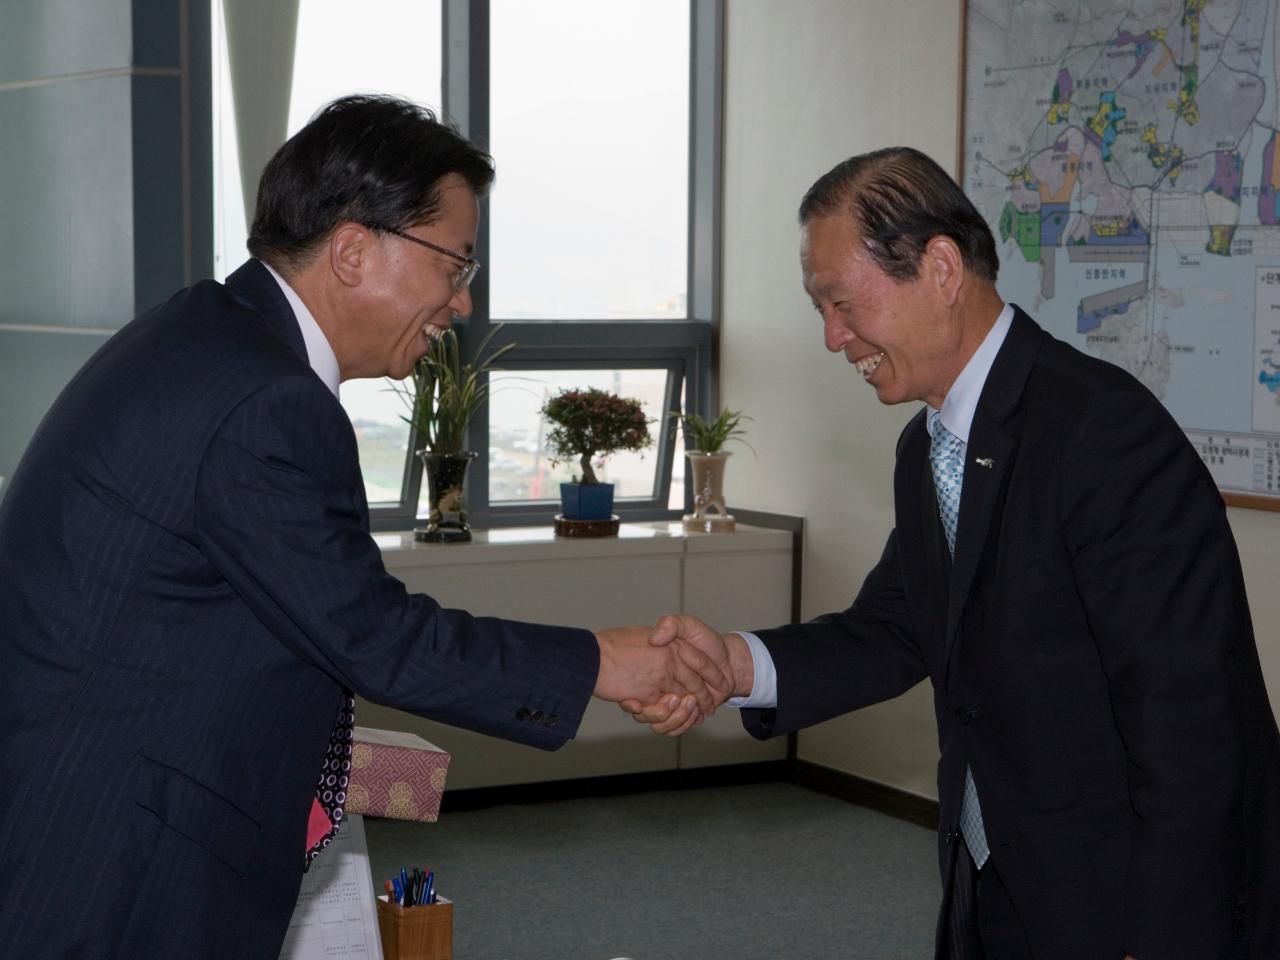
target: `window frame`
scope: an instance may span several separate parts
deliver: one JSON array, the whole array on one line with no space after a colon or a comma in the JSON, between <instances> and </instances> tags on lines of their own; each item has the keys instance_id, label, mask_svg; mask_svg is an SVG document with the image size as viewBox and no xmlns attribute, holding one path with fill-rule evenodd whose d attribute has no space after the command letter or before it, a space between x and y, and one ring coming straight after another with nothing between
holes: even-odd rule
<instances>
[{"instance_id":1,"label":"window frame","mask_svg":"<svg viewBox=\"0 0 1280 960\"><path fill-rule=\"evenodd\" d=\"M500 337L514 339L519 345L501 359L502 371L518 374L521 370L628 369L665 369L668 375L662 410L676 410L687 380L690 394L697 389L705 346L680 341L688 333L700 334L708 331L646 330L645 342L635 343L636 337L606 329L616 321L594 322L557 321L551 322L504 323ZM488 498L488 461L483 455L473 463L467 481L479 487L484 496L473 501L471 488L468 492L468 507L473 523L479 527L546 524L558 510L559 499L490 502ZM615 498L613 512L626 522L678 517L679 512L668 509L676 435L671 418L665 417L659 428L654 447L644 455L657 457L654 496L646 498ZM482 438L487 451L489 422L486 410L477 414L471 430L483 429ZM567 346L561 341L576 334L582 339ZM567 325L571 328L554 330L561 336L548 336L549 330ZM684 328L684 322L668 322Z\"/></svg>"}]
</instances>

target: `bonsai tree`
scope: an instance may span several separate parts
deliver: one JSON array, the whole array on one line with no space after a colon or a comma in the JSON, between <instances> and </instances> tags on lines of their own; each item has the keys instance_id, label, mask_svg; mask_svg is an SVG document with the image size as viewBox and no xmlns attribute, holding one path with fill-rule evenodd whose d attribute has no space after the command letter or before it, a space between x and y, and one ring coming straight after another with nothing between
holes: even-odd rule
<instances>
[{"instance_id":1,"label":"bonsai tree","mask_svg":"<svg viewBox=\"0 0 1280 960\"><path fill-rule=\"evenodd\" d=\"M709 422L696 413L684 414L677 410L672 412L671 416L680 421L684 432L686 450L715 453L720 451L727 441L736 440L750 447L745 440L740 439L746 432L740 421L752 419L737 411L732 411L725 407L715 419Z\"/></svg>"},{"instance_id":2,"label":"bonsai tree","mask_svg":"<svg viewBox=\"0 0 1280 960\"><path fill-rule=\"evenodd\" d=\"M648 430L649 423L638 400L626 398L595 388L562 390L545 403L540 412L552 426L545 439L556 463L578 460L581 468L581 484L591 485L599 483L593 468L593 460L621 451L640 451L650 446L653 442Z\"/></svg>"},{"instance_id":3,"label":"bonsai tree","mask_svg":"<svg viewBox=\"0 0 1280 960\"><path fill-rule=\"evenodd\" d=\"M500 324L493 328L480 344L471 360L462 363L457 334L451 328L432 341L429 350L416 364L411 377L411 386L392 385L410 412L401 418L412 425L426 452L440 454L461 454L471 417L488 398L489 386L483 376L497 369L492 364L514 347L515 343L507 343L481 358L494 336L502 328Z\"/></svg>"}]
</instances>

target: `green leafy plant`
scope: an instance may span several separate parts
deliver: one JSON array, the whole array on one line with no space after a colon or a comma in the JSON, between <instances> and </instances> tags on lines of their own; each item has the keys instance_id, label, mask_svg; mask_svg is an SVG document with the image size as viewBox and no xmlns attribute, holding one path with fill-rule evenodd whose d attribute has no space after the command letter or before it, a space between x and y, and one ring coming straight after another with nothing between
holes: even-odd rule
<instances>
[{"instance_id":1,"label":"green leafy plant","mask_svg":"<svg viewBox=\"0 0 1280 960\"><path fill-rule=\"evenodd\" d=\"M413 427L425 451L440 454L456 454L462 452L468 426L473 415L488 398L489 386L483 375L497 370L493 363L514 347L515 343L508 343L483 356L493 338L501 328L500 324L492 329L479 345L470 361L462 362L457 334L451 328L433 341L427 353L418 361L407 384L392 384L393 388L408 408L409 414L401 418Z\"/></svg>"},{"instance_id":2,"label":"green leafy plant","mask_svg":"<svg viewBox=\"0 0 1280 960\"><path fill-rule=\"evenodd\" d=\"M714 420L708 421L695 413L684 414L680 411L673 411L670 415L681 423L684 433L686 450L708 453L719 452L727 441L735 439L754 451L742 437L747 432L741 425L741 421L753 419L738 411L732 411L725 407Z\"/></svg>"},{"instance_id":3,"label":"green leafy plant","mask_svg":"<svg viewBox=\"0 0 1280 960\"><path fill-rule=\"evenodd\" d=\"M546 442L553 455L552 464L577 459L581 467L583 484L599 484L591 461L622 451L639 451L651 446L653 441L648 430L649 423L638 400L626 398L595 388L584 389L564 389L545 402L540 412L552 426L546 437Z\"/></svg>"}]
</instances>

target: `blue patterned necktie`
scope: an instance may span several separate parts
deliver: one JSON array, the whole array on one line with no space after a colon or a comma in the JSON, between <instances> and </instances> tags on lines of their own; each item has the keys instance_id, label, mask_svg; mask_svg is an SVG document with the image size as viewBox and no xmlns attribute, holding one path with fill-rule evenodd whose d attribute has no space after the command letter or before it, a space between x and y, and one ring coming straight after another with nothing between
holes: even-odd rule
<instances>
[{"instance_id":1,"label":"blue patterned necktie","mask_svg":"<svg viewBox=\"0 0 1280 960\"><path fill-rule=\"evenodd\" d=\"M935 415L930 426L932 438L930 458L939 511L950 553L954 556L955 542L963 479L965 444L945 427L939 415ZM989 848L985 833L978 797L971 771L967 766L960 822L960 829L976 865L981 869L989 855Z\"/></svg>"}]
</instances>

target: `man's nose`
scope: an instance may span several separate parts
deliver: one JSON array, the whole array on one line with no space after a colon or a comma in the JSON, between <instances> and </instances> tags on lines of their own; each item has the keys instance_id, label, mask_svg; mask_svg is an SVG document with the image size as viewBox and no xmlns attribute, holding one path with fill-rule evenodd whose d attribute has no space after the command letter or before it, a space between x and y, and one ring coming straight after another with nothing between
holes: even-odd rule
<instances>
[{"instance_id":1,"label":"man's nose","mask_svg":"<svg viewBox=\"0 0 1280 960\"><path fill-rule=\"evenodd\" d=\"M839 321L838 315L833 313L824 315L824 336L826 348L831 352L842 352L845 348L855 337L853 333Z\"/></svg>"},{"instance_id":2,"label":"man's nose","mask_svg":"<svg viewBox=\"0 0 1280 960\"><path fill-rule=\"evenodd\" d=\"M466 319L471 313L473 308L473 304L469 287L455 291L454 295L448 304L455 316L461 319Z\"/></svg>"}]
</instances>

